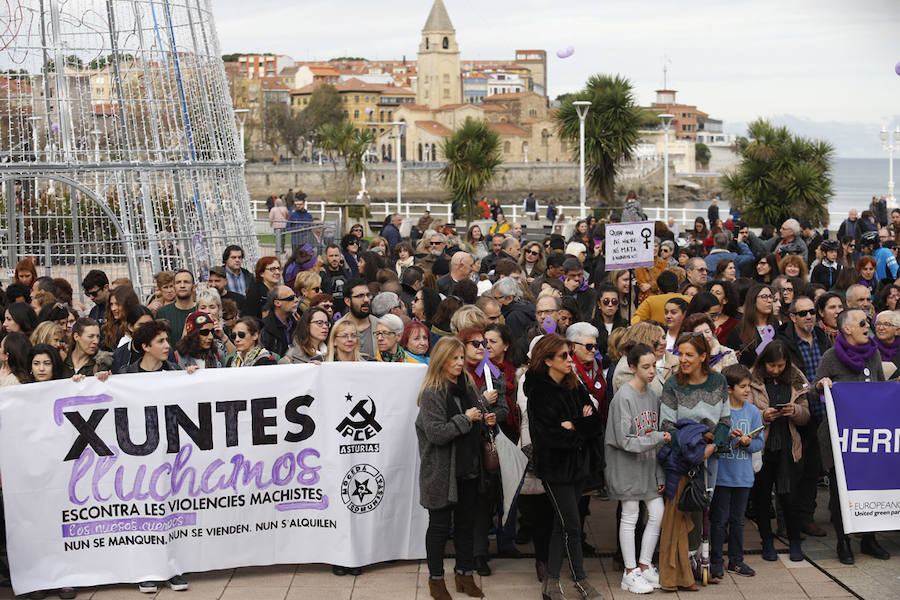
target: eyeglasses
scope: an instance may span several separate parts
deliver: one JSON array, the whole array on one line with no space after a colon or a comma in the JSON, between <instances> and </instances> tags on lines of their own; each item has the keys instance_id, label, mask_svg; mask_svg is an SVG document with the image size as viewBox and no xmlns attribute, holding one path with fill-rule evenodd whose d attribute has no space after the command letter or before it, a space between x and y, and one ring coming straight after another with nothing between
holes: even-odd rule
<instances>
[{"instance_id":1,"label":"eyeglasses","mask_svg":"<svg viewBox=\"0 0 900 600\"><path fill-rule=\"evenodd\" d=\"M198 335L203 336L209 336L213 335L213 330L211 329L200 329L202 330L198 330Z\"/></svg>"},{"instance_id":2,"label":"eyeglasses","mask_svg":"<svg viewBox=\"0 0 900 600\"><path fill-rule=\"evenodd\" d=\"M568 350L558 353L555 357L563 360L567 360L570 356L571 355L569 351Z\"/></svg>"},{"instance_id":3,"label":"eyeglasses","mask_svg":"<svg viewBox=\"0 0 900 600\"><path fill-rule=\"evenodd\" d=\"M474 348L478 349L477 348L487 347L487 342L483 340L472 340L466 343L471 344Z\"/></svg>"},{"instance_id":4,"label":"eyeglasses","mask_svg":"<svg viewBox=\"0 0 900 600\"><path fill-rule=\"evenodd\" d=\"M530 250L530 249L525 251L526 255L532 256L536 256L540 255L540 252L535 250Z\"/></svg>"},{"instance_id":5,"label":"eyeglasses","mask_svg":"<svg viewBox=\"0 0 900 600\"><path fill-rule=\"evenodd\" d=\"M329 322L325 320L313 320L309 322L311 323L309 324L314 325L321 327L327 327L329 326Z\"/></svg>"},{"instance_id":6,"label":"eyeglasses","mask_svg":"<svg viewBox=\"0 0 900 600\"><path fill-rule=\"evenodd\" d=\"M619 300L616 298L603 298L601 301L604 306L616 306L619 304Z\"/></svg>"},{"instance_id":7,"label":"eyeglasses","mask_svg":"<svg viewBox=\"0 0 900 600\"><path fill-rule=\"evenodd\" d=\"M708 268L706 267L699 267L692 269L700 272L708 272Z\"/></svg>"},{"instance_id":8,"label":"eyeglasses","mask_svg":"<svg viewBox=\"0 0 900 600\"><path fill-rule=\"evenodd\" d=\"M894 327L894 326L893 322L889 321L879 321L875 323L875 327L878 328L883 328Z\"/></svg>"},{"instance_id":9,"label":"eyeglasses","mask_svg":"<svg viewBox=\"0 0 900 600\"><path fill-rule=\"evenodd\" d=\"M586 350L591 351L593 351L597 346L596 344L592 343L586 343L573 342L577 345L583 346Z\"/></svg>"},{"instance_id":10,"label":"eyeglasses","mask_svg":"<svg viewBox=\"0 0 900 600\"><path fill-rule=\"evenodd\" d=\"M487 320L493 322L493 321L497 321L499 320L501 316L500 314L494 315L487 315L486 313Z\"/></svg>"},{"instance_id":11,"label":"eyeglasses","mask_svg":"<svg viewBox=\"0 0 900 600\"><path fill-rule=\"evenodd\" d=\"M279 272L282 270L280 266L274 265L266 268L265 271L275 272Z\"/></svg>"},{"instance_id":12,"label":"eyeglasses","mask_svg":"<svg viewBox=\"0 0 900 600\"><path fill-rule=\"evenodd\" d=\"M386 336L394 336L399 335L395 332L391 331L377 331L373 334L377 338L382 338Z\"/></svg>"},{"instance_id":13,"label":"eyeglasses","mask_svg":"<svg viewBox=\"0 0 900 600\"><path fill-rule=\"evenodd\" d=\"M766 262L768 261L762 260L757 263L759 267L760 266L766 266L770 263Z\"/></svg>"},{"instance_id":14,"label":"eyeglasses","mask_svg":"<svg viewBox=\"0 0 900 600\"><path fill-rule=\"evenodd\" d=\"M277 301L287 302L291 302L295 300L296 300L296 295L292 294L292 295L282 298L276 298Z\"/></svg>"},{"instance_id":15,"label":"eyeglasses","mask_svg":"<svg viewBox=\"0 0 900 600\"><path fill-rule=\"evenodd\" d=\"M354 333L343 333L345 334L340 334L335 336L336 339L349 341L358 339L358 335Z\"/></svg>"},{"instance_id":16,"label":"eyeglasses","mask_svg":"<svg viewBox=\"0 0 900 600\"><path fill-rule=\"evenodd\" d=\"M359 293L361 294L356 294L351 296L351 299L355 299L357 300L365 298L371 299L375 296L371 293Z\"/></svg>"},{"instance_id":17,"label":"eyeglasses","mask_svg":"<svg viewBox=\"0 0 900 600\"><path fill-rule=\"evenodd\" d=\"M808 309L806 310L798 310L793 312L794 315L801 317L805 317L817 314L815 309Z\"/></svg>"},{"instance_id":18,"label":"eyeglasses","mask_svg":"<svg viewBox=\"0 0 900 600\"><path fill-rule=\"evenodd\" d=\"M554 309L552 310L540 310L536 311L536 315L540 317L540 316L544 316L553 314L558 312L558 311Z\"/></svg>"},{"instance_id":19,"label":"eyeglasses","mask_svg":"<svg viewBox=\"0 0 900 600\"><path fill-rule=\"evenodd\" d=\"M774 299L774 296L771 294L759 294L756 299L761 299L764 301L770 301Z\"/></svg>"}]
</instances>

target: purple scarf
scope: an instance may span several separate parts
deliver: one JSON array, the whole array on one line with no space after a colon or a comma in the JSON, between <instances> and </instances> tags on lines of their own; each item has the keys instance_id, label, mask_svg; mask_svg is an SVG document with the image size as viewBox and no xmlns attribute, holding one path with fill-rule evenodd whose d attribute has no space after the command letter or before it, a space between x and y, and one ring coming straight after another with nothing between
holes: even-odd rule
<instances>
[{"instance_id":1,"label":"purple scarf","mask_svg":"<svg viewBox=\"0 0 900 600\"><path fill-rule=\"evenodd\" d=\"M842 334L836 336L834 344L835 353L841 362L855 373L859 373L863 371L866 361L874 354L877 349L875 342L869 337L866 344L856 346L849 343Z\"/></svg>"},{"instance_id":2,"label":"purple scarf","mask_svg":"<svg viewBox=\"0 0 900 600\"><path fill-rule=\"evenodd\" d=\"M876 337L873 340L881 355L883 361L888 362L892 362L900 347L900 337L895 337L895 340L891 344L887 344Z\"/></svg>"}]
</instances>

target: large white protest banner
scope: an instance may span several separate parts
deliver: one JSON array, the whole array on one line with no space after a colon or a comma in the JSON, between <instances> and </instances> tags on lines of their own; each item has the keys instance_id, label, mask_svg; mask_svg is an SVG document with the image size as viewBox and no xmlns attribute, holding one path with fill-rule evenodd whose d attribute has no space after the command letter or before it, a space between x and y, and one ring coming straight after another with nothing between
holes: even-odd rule
<instances>
[{"instance_id":1,"label":"large white protest banner","mask_svg":"<svg viewBox=\"0 0 900 600\"><path fill-rule=\"evenodd\" d=\"M176 574L249 565L314 562L358 566L387 560L423 558L427 512L418 505L418 454L414 423L418 411L416 399L427 368L421 364L329 363L320 365L283 365L209 371L114 375L105 384L92 377L76 384L68 380L4 388L0 404L0 457L12 582L17 595L39 589L167 579Z\"/></svg>"}]
</instances>

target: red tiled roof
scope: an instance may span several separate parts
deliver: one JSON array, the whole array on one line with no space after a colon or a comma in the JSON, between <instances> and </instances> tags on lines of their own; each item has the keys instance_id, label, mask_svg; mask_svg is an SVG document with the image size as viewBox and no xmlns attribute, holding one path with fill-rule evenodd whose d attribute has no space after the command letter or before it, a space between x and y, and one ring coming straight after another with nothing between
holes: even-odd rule
<instances>
[{"instance_id":1,"label":"red tiled roof","mask_svg":"<svg viewBox=\"0 0 900 600\"><path fill-rule=\"evenodd\" d=\"M533 92L517 92L515 93L495 94L484 98L484 102L494 101L498 101L506 99L516 99L528 96L534 94Z\"/></svg>"},{"instance_id":2,"label":"red tiled roof","mask_svg":"<svg viewBox=\"0 0 900 600\"><path fill-rule=\"evenodd\" d=\"M529 132L522 128L512 123L488 123L488 127L492 130L502 135L517 135L515 136L529 135Z\"/></svg>"},{"instance_id":3,"label":"red tiled roof","mask_svg":"<svg viewBox=\"0 0 900 600\"><path fill-rule=\"evenodd\" d=\"M486 112L504 112L508 110L505 105L497 104L488 104L481 106L482 110Z\"/></svg>"},{"instance_id":4,"label":"red tiled roof","mask_svg":"<svg viewBox=\"0 0 900 600\"><path fill-rule=\"evenodd\" d=\"M415 123L417 127L429 131L438 135L444 136L452 134L452 131L448 128L441 124L433 121L416 121Z\"/></svg>"}]
</instances>

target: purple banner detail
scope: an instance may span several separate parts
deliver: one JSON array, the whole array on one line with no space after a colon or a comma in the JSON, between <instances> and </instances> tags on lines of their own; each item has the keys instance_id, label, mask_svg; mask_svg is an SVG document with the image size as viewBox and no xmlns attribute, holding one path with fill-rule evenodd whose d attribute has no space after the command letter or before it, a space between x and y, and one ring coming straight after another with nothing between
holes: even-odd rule
<instances>
[{"instance_id":1,"label":"purple banner detail","mask_svg":"<svg viewBox=\"0 0 900 600\"><path fill-rule=\"evenodd\" d=\"M165 517L158 518L148 517L138 517L84 522L68 523L62 525L62 534L64 538L108 534L129 533L133 532L152 533L164 532L181 527L195 526L197 522L197 513L174 513Z\"/></svg>"},{"instance_id":2,"label":"purple banner detail","mask_svg":"<svg viewBox=\"0 0 900 600\"><path fill-rule=\"evenodd\" d=\"M329 504L327 495L323 495L321 500L318 502L300 501L296 502L290 502L277 504L275 508L279 511L304 510L324 510L328 508Z\"/></svg>"},{"instance_id":3,"label":"purple banner detail","mask_svg":"<svg viewBox=\"0 0 900 600\"><path fill-rule=\"evenodd\" d=\"M73 406L80 406L98 403L112 402L113 397L107 394L99 394L91 396L74 396L59 398L55 401L53 411L54 420L57 425L62 425L63 421L63 410L68 407Z\"/></svg>"},{"instance_id":4,"label":"purple banner detail","mask_svg":"<svg viewBox=\"0 0 900 600\"><path fill-rule=\"evenodd\" d=\"M831 389L836 417L836 423L848 490L900 490L900 404L898 400L900 385L896 382L873 382L857 383L843 382L834 384Z\"/></svg>"}]
</instances>

